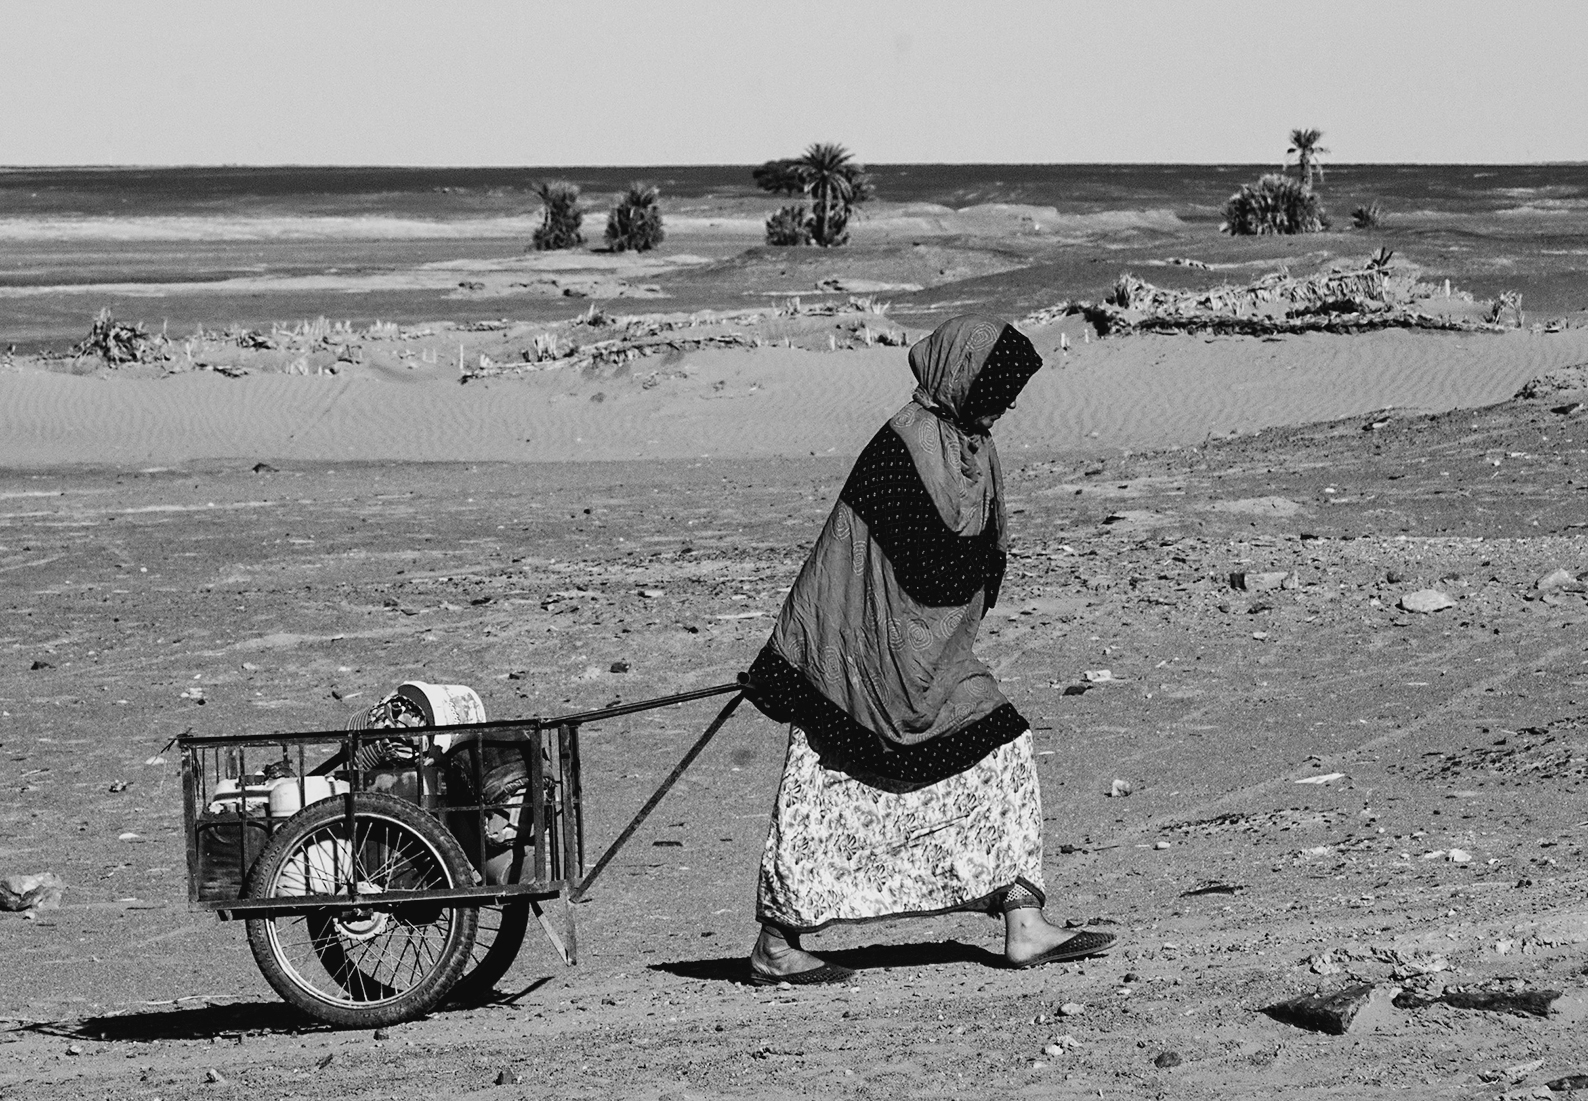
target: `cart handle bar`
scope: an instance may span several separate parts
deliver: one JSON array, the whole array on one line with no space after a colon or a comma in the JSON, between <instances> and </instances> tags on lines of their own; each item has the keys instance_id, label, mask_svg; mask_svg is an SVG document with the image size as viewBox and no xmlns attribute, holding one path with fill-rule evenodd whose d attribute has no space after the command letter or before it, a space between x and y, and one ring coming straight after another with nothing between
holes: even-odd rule
<instances>
[{"instance_id":1,"label":"cart handle bar","mask_svg":"<svg viewBox=\"0 0 1588 1101\"><path fill-rule=\"evenodd\" d=\"M572 726L656 709L742 690L748 682L748 674L741 673L735 682L599 709L546 718L537 717L441 727L403 727L399 732L404 735L440 730L453 734L478 731L531 728L539 729ZM198 747L245 743L307 742L345 739L350 733L377 738L382 732L343 730L282 733L268 735L242 734L179 735L176 740L181 746Z\"/></svg>"},{"instance_id":2,"label":"cart handle bar","mask_svg":"<svg viewBox=\"0 0 1588 1101\"><path fill-rule=\"evenodd\" d=\"M622 847L634 833L732 715L745 696L741 691L731 698L627 826L599 859L593 869L574 886L569 896L570 903L577 903L583 900L589 889ZM738 690L740 684L727 686ZM709 690L714 694L722 690Z\"/></svg>"}]
</instances>

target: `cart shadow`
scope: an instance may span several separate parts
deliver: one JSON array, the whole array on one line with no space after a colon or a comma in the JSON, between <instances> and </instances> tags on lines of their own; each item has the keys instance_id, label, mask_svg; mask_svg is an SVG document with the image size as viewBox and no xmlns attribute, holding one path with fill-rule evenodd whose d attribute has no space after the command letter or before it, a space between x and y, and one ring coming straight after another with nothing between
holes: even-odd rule
<instances>
[{"instance_id":1,"label":"cart shadow","mask_svg":"<svg viewBox=\"0 0 1588 1101\"><path fill-rule=\"evenodd\" d=\"M331 1030L327 1026L279 1001L234 1003L90 1017L51 1022L31 1022L16 1030L90 1041L142 1041L237 1038L250 1034L294 1034Z\"/></svg>"},{"instance_id":2,"label":"cart shadow","mask_svg":"<svg viewBox=\"0 0 1588 1101\"><path fill-rule=\"evenodd\" d=\"M313 1018L280 1001L217 1004L61 1020L27 1022L2 1031L26 1032L94 1042L240 1039L247 1035L282 1035L337 1031L334 1027ZM451 1002L431 1011L431 1016L463 1013L493 1005L512 1006L551 981L549 976L536 979L521 990L493 990L489 995L467 1002Z\"/></svg>"},{"instance_id":3,"label":"cart shadow","mask_svg":"<svg viewBox=\"0 0 1588 1101\"><path fill-rule=\"evenodd\" d=\"M1004 957L980 947L953 940L907 944L873 945L855 948L817 951L823 960L861 972L962 963L973 963L990 967L1004 966ZM748 982L748 950L744 955L706 959L673 961L649 965L649 969L691 979L740 983Z\"/></svg>"}]
</instances>

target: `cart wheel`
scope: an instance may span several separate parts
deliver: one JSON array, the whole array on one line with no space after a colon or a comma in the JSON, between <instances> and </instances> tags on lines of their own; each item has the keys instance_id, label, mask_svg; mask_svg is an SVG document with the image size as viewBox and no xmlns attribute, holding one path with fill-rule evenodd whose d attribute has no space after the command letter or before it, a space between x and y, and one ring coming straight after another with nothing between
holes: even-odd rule
<instances>
[{"instance_id":1,"label":"cart wheel","mask_svg":"<svg viewBox=\"0 0 1588 1101\"><path fill-rule=\"evenodd\" d=\"M497 984L511 968L523 944L530 919L530 906L527 900L519 899L481 907L478 912L478 928L472 953L463 975L452 988L448 1001L462 1005L478 1005L489 1001Z\"/></svg>"},{"instance_id":2,"label":"cart wheel","mask_svg":"<svg viewBox=\"0 0 1588 1101\"><path fill-rule=\"evenodd\" d=\"M248 942L263 976L284 1000L322 1021L342 1027L372 1028L420 1017L444 998L469 962L477 924L477 909L448 902L404 903L382 907L373 901L360 909L279 914L247 919ZM361 896L396 890L449 890L473 883L473 872L455 840L437 821L410 803L385 795L358 792L353 797L353 834L349 837L346 805L340 797L311 804L284 824L261 855L249 877L248 899L299 899L311 895L345 892L354 881Z\"/></svg>"}]
</instances>

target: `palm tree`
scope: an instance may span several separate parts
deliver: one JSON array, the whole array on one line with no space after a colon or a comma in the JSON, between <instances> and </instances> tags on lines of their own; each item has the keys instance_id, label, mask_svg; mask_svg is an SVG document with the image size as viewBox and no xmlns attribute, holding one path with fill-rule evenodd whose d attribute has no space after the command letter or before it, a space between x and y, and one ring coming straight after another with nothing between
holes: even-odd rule
<instances>
[{"instance_id":1,"label":"palm tree","mask_svg":"<svg viewBox=\"0 0 1588 1101\"><path fill-rule=\"evenodd\" d=\"M1297 159L1297 165L1303 189L1311 190L1315 173L1320 181L1323 176L1323 169L1316 159L1323 154L1330 152L1317 144L1322 135L1322 131L1314 128L1307 129L1293 129L1290 134L1291 145L1287 150L1287 155L1294 155Z\"/></svg>"},{"instance_id":2,"label":"palm tree","mask_svg":"<svg viewBox=\"0 0 1588 1101\"><path fill-rule=\"evenodd\" d=\"M872 197L872 187L868 175L843 146L833 143L817 143L811 145L799 161L807 192L813 200L812 236L815 243L824 247L845 243L848 237L846 226L855 205Z\"/></svg>"},{"instance_id":3,"label":"palm tree","mask_svg":"<svg viewBox=\"0 0 1588 1101\"><path fill-rule=\"evenodd\" d=\"M846 227L855 205L872 198L873 188L869 176L844 147L834 143L811 144L801 157L767 162L752 173L761 189L777 194L803 194L812 198L812 214L806 226L811 242L826 247L844 244L848 238ZM797 209L803 217L803 208L788 207L778 213L786 222Z\"/></svg>"}]
</instances>

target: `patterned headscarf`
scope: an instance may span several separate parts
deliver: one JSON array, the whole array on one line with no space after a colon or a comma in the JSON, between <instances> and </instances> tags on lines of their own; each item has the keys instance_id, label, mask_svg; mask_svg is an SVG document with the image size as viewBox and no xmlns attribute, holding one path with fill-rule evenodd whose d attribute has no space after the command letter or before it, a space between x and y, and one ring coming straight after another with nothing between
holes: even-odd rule
<instances>
[{"instance_id":1,"label":"patterned headscarf","mask_svg":"<svg viewBox=\"0 0 1588 1101\"><path fill-rule=\"evenodd\" d=\"M999 515L990 517L997 525L1002 545L1004 528L1001 512L1001 470L993 441L970 423L974 417L1005 410L1043 361L1027 338L1000 320L978 315L965 315L948 320L911 348L908 361L918 383L911 402L890 421L909 451L917 470L945 525L963 537L980 533L989 517L989 505L1000 500Z\"/></svg>"}]
</instances>

